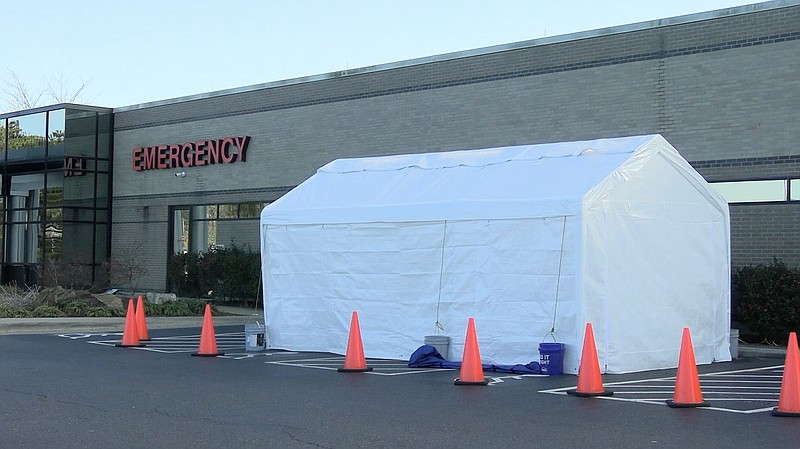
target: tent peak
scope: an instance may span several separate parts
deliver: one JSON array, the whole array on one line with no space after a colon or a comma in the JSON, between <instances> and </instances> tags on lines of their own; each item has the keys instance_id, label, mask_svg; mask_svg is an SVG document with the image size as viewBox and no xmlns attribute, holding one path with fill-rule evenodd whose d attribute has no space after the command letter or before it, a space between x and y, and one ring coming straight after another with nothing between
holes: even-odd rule
<instances>
[{"instance_id":1,"label":"tent peak","mask_svg":"<svg viewBox=\"0 0 800 449\"><path fill-rule=\"evenodd\" d=\"M412 168L426 170L460 167L468 167L479 168L499 164L518 161L532 161L544 159L633 153L647 143L657 138L664 139L658 134L579 141L524 145L413 154L405 154L377 157L337 159L320 168L318 172L333 174L337 173L394 171Z\"/></svg>"}]
</instances>

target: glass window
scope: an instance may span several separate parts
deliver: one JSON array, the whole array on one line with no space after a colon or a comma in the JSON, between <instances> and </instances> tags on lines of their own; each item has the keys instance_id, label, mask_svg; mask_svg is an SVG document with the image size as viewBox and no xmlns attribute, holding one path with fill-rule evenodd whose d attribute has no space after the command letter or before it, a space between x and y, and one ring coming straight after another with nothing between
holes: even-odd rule
<instances>
[{"instance_id":1,"label":"glass window","mask_svg":"<svg viewBox=\"0 0 800 449\"><path fill-rule=\"evenodd\" d=\"M109 112L101 112L97 114L98 130L98 144L96 157L104 159L109 159L109 150L111 146L112 128L112 114Z\"/></svg>"},{"instance_id":2,"label":"glass window","mask_svg":"<svg viewBox=\"0 0 800 449\"><path fill-rule=\"evenodd\" d=\"M76 208L67 207L63 208L64 218L65 221L90 223L94 222L94 210L90 208Z\"/></svg>"},{"instance_id":3,"label":"glass window","mask_svg":"<svg viewBox=\"0 0 800 449\"><path fill-rule=\"evenodd\" d=\"M49 207L54 206L60 206L63 202L63 187L47 187L49 188L40 190L40 204L45 205Z\"/></svg>"},{"instance_id":4,"label":"glass window","mask_svg":"<svg viewBox=\"0 0 800 449\"><path fill-rule=\"evenodd\" d=\"M7 119L3 119L0 123L0 151L5 151L6 147L6 137Z\"/></svg>"},{"instance_id":5,"label":"glass window","mask_svg":"<svg viewBox=\"0 0 800 449\"><path fill-rule=\"evenodd\" d=\"M62 254L62 248L63 226L60 222L46 222L44 229L44 245L45 261L56 261L61 260Z\"/></svg>"},{"instance_id":6,"label":"glass window","mask_svg":"<svg viewBox=\"0 0 800 449\"><path fill-rule=\"evenodd\" d=\"M717 190L729 203L769 202L774 201L786 201L787 197L787 180L763 180L761 181L747 181L711 183L711 186Z\"/></svg>"},{"instance_id":7,"label":"glass window","mask_svg":"<svg viewBox=\"0 0 800 449\"><path fill-rule=\"evenodd\" d=\"M793 179L791 180L790 181L790 189L791 195L790 200L795 201L796 201L800 200L800 179Z\"/></svg>"},{"instance_id":8,"label":"glass window","mask_svg":"<svg viewBox=\"0 0 800 449\"><path fill-rule=\"evenodd\" d=\"M177 254L187 253L189 250L189 209L175 209L173 212L173 252Z\"/></svg>"},{"instance_id":9,"label":"glass window","mask_svg":"<svg viewBox=\"0 0 800 449\"><path fill-rule=\"evenodd\" d=\"M107 235L108 229L107 225L103 224L97 224L95 227L95 260L99 262L103 261L107 258L108 250L108 240Z\"/></svg>"},{"instance_id":10,"label":"glass window","mask_svg":"<svg viewBox=\"0 0 800 449\"><path fill-rule=\"evenodd\" d=\"M55 207L53 208L49 208L45 209L45 219L49 221L63 221L63 209L59 207Z\"/></svg>"},{"instance_id":11,"label":"glass window","mask_svg":"<svg viewBox=\"0 0 800 449\"><path fill-rule=\"evenodd\" d=\"M244 203L240 204L240 218L259 218L261 210L262 210L266 203L262 202L254 202L252 203Z\"/></svg>"},{"instance_id":12,"label":"glass window","mask_svg":"<svg viewBox=\"0 0 800 449\"><path fill-rule=\"evenodd\" d=\"M49 111L48 130L48 146L52 149L61 146L63 147L65 139L65 110L61 109L59 110Z\"/></svg>"},{"instance_id":13,"label":"glass window","mask_svg":"<svg viewBox=\"0 0 800 449\"><path fill-rule=\"evenodd\" d=\"M23 161L33 159L43 159L45 155L46 113L41 113L18 117L8 120L8 148L7 157L9 161Z\"/></svg>"},{"instance_id":14,"label":"glass window","mask_svg":"<svg viewBox=\"0 0 800 449\"><path fill-rule=\"evenodd\" d=\"M62 229L63 235L62 242L62 260L72 263L91 264L94 254L92 253L94 234L94 224L88 223L64 222Z\"/></svg>"},{"instance_id":15,"label":"glass window","mask_svg":"<svg viewBox=\"0 0 800 449\"><path fill-rule=\"evenodd\" d=\"M223 204L219 206L219 219L225 219L238 218L238 204Z\"/></svg>"}]
</instances>

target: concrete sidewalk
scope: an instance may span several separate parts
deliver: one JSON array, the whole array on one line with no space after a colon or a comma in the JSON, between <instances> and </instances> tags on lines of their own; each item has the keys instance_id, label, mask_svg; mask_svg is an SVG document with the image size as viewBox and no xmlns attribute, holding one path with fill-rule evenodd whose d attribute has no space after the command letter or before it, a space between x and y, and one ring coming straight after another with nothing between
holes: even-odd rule
<instances>
[{"instance_id":1,"label":"concrete sidewalk","mask_svg":"<svg viewBox=\"0 0 800 449\"><path fill-rule=\"evenodd\" d=\"M66 318L0 318L0 335L9 334L75 333L83 332L124 331L125 317L110 318L106 317L68 317ZM214 316L213 321L215 326L239 325L249 324L257 322L263 323L263 314L261 310L253 309L247 309L225 306L216 306L217 310L226 315ZM147 317L147 329L202 328L203 316L191 316L189 317Z\"/></svg>"}]
</instances>

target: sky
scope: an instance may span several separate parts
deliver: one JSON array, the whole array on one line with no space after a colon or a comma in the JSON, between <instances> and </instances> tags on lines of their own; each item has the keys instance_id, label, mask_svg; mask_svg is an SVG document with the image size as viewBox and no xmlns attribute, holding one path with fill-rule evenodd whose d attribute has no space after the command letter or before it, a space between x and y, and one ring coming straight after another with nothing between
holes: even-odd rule
<instances>
[{"instance_id":1,"label":"sky","mask_svg":"<svg viewBox=\"0 0 800 449\"><path fill-rule=\"evenodd\" d=\"M45 91L49 85L73 92L86 85L75 102L110 107L120 107L191 95L449 53L726 8L755 3L730 0L525 0L406 0L402 1L368 0L235 0L221 1L199 0L15 0L2 4L0 34L3 50L0 59L0 112L11 112L7 83L15 76L34 94ZM54 103L45 94L39 106Z\"/></svg>"}]
</instances>

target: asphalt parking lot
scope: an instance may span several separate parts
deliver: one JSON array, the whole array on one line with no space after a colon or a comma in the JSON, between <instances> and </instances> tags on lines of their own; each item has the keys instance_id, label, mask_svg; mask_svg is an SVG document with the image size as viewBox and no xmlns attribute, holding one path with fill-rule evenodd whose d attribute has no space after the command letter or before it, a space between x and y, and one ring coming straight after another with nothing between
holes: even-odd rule
<instances>
[{"instance_id":1,"label":"asphalt parking lot","mask_svg":"<svg viewBox=\"0 0 800 449\"><path fill-rule=\"evenodd\" d=\"M604 377L605 386L616 393L610 398L577 398L563 393L576 385L574 376L511 375L487 372L488 387L453 386L456 370L408 369L403 361L367 360L374 370L368 373L339 373L342 355L284 351L246 352L241 326L217 326L216 337L222 357L202 358L188 356L198 348L199 329L162 329L151 331L147 347L134 349L113 347L121 338L119 331L0 336L0 448L138 448L149 447L192 448L308 447L321 448L386 447L582 447L657 448L800 447L800 419L772 417L768 411L778 403L782 360L753 358L699 367L703 395L712 407L701 409L671 409L662 402L671 397L674 369Z\"/></svg>"}]
</instances>

